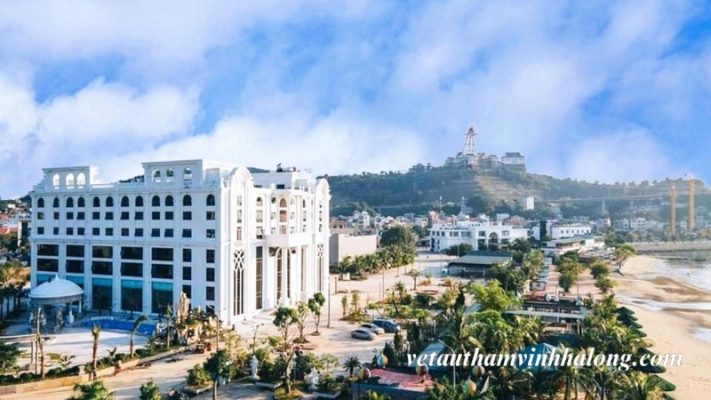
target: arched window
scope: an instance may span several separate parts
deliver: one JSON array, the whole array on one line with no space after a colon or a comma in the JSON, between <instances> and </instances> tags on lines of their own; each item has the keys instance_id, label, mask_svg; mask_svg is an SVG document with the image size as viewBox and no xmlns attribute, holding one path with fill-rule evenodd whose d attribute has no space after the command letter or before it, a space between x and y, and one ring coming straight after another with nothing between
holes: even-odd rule
<instances>
[{"instance_id":1,"label":"arched window","mask_svg":"<svg viewBox=\"0 0 711 400\"><path fill-rule=\"evenodd\" d=\"M81 208L85 207L85 201L83 197L79 197L77 202L77 206Z\"/></svg>"},{"instance_id":2,"label":"arched window","mask_svg":"<svg viewBox=\"0 0 711 400\"><path fill-rule=\"evenodd\" d=\"M152 198L152 199L151 203L153 207L159 207L160 205L160 200L159 196L155 195Z\"/></svg>"},{"instance_id":3,"label":"arched window","mask_svg":"<svg viewBox=\"0 0 711 400\"><path fill-rule=\"evenodd\" d=\"M121 207L129 207L129 198L127 196L123 196L121 199Z\"/></svg>"},{"instance_id":4,"label":"arched window","mask_svg":"<svg viewBox=\"0 0 711 400\"><path fill-rule=\"evenodd\" d=\"M74 175L70 173L65 178L65 185L68 187L73 187L75 184L75 180Z\"/></svg>"},{"instance_id":5,"label":"arched window","mask_svg":"<svg viewBox=\"0 0 711 400\"><path fill-rule=\"evenodd\" d=\"M72 197L68 197L66 200L66 204L65 207L68 208L73 208L74 206L74 201Z\"/></svg>"},{"instance_id":6,"label":"arched window","mask_svg":"<svg viewBox=\"0 0 711 400\"><path fill-rule=\"evenodd\" d=\"M59 174L54 174L52 178L52 184L54 188L58 188L60 184L60 178Z\"/></svg>"},{"instance_id":7,"label":"arched window","mask_svg":"<svg viewBox=\"0 0 711 400\"><path fill-rule=\"evenodd\" d=\"M206 201L206 205L209 206L215 206L215 196L211 194L207 196Z\"/></svg>"},{"instance_id":8,"label":"arched window","mask_svg":"<svg viewBox=\"0 0 711 400\"><path fill-rule=\"evenodd\" d=\"M93 207L100 207L100 201L99 197L94 197L93 200Z\"/></svg>"},{"instance_id":9,"label":"arched window","mask_svg":"<svg viewBox=\"0 0 711 400\"><path fill-rule=\"evenodd\" d=\"M185 206L191 206L192 204L192 200L190 195L184 195L182 201L182 205Z\"/></svg>"},{"instance_id":10,"label":"arched window","mask_svg":"<svg viewBox=\"0 0 711 400\"><path fill-rule=\"evenodd\" d=\"M114 202L112 197L110 196L109 195L106 199L105 203L106 207L112 207L114 206Z\"/></svg>"},{"instance_id":11,"label":"arched window","mask_svg":"<svg viewBox=\"0 0 711 400\"><path fill-rule=\"evenodd\" d=\"M263 205L263 201L261 197L257 197L256 202L257 207L262 207Z\"/></svg>"},{"instance_id":12,"label":"arched window","mask_svg":"<svg viewBox=\"0 0 711 400\"><path fill-rule=\"evenodd\" d=\"M168 168L166 171L166 178L173 178L175 174L173 169L172 168Z\"/></svg>"},{"instance_id":13,"label":"arched window","mask_svg":"<svg viewBox=\"0 0 711 400\"><path fill-rule=\"evenodd\" d=\"M137 196L135 200L135 206L138 207L143 207L144 204L142 196Z\"/></svg>"},{"instance_id":14,"label":"arched window","mask_svg":"<svg viewBox=\"0 0 711 400\"><path fill-rule=\"evenodd\" d=\"M60 204L59 205L59 200L56 196L53 201L53 208L59 208Z\"/></svg>"},{"instance_id":15,"label":"arched window","mask_svg":"<svg viewBox=\"0 0 711 400\"><path fill-rule=\"evenodd\" d=\"M80 187L84 186L86 183L86 177L84 173L79 173L77 176L76 181L76 185Z\"/></svg>"},{"instance_id":16,"label":"arched window","mask_svg":"<svg viewBox=\"0 0 711 400\"><path fill-rule=\"evenodd\" d=\"M172 196L171 195L167 195L165 199L165 206L172 206L174 205L174 201Z\"/></svg>"},{"instance_id":17,"label":"arched window","mask_svg":"<svg viewBox=\"0 0 711 400\"><path fill-rule=\"evenodd\" d=\"M279 207L281 208L285 208L287 207L287 203L286 199L282 198L280 201Z\"/></svg>"},{"instance_id":18,"label":"arched window","mask_svg":"<svg viewBox=\"0 0 711 400\"><path fill-rule=\"evenodd\" d=\"M44 208L45 206L45 202L43 198L38 198L37 201L37 208Z\"/></svg>"},{"instance_id":19,"label":"arched window","mask_svg":"<svg viewBox=\"0 0 711 400\"><path fill-rule=\"evenodd\" d=\"M152 174L152 181L155 182L160 182L161 180L161 174L160 170L154 170Z\"/></svg>"}]
</instances>

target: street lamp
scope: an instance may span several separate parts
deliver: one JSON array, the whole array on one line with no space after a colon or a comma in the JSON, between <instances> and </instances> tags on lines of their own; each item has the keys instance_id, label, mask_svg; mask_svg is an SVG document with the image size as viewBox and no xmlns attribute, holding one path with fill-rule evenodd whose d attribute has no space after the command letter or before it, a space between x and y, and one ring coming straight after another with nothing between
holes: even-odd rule
<instances>
[{"instance_id":1,"label":"street lamp","mask_svg":"<svg viewBox=\"0 0 711 400\"><path fill-rule=\"evenodd\" d=\"M438 339L439 344L440 343L452 352L452 379L453 385L456 385L456 364L454 361L456 358L455 350L440 339Z\"/></svg>"}]
</instances>

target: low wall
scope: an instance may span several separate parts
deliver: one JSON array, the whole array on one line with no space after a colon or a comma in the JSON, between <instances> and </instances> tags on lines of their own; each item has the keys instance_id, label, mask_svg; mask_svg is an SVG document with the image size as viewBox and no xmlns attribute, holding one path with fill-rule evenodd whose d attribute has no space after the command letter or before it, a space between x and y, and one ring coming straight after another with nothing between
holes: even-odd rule
<instances>
[{"instance_id":1,"label":"low wall","mask_svg":"<svg viewBox=\"0 0 711 400\"><path fill-rule=\"evenodd\" d=\"M78 383L89 382L89 374L78 374L80 375L51 379L47 379L25 383L12 385L0 386L0 400L6 395L26 393L66 386L72 386ZM183 352L190 347L180 347L172 350L147 357L133 360L122 364L122 370L134 368L140 363L151 362L172 356ZM97 371L97 378L102 378L114 375L115 367L108 367Z\"/></svg>"}]
</instances>

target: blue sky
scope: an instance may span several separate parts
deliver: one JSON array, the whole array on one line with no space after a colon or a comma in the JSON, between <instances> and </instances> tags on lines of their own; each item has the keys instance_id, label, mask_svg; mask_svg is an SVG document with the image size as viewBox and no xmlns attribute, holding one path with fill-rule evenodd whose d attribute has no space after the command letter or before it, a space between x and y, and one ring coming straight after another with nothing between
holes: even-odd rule
<instances>
[{"instance_id":1,"label":"blue sky","mask_svg":"<svg viewBox=\"0 0 711 400\"><path fill-rule=\"evenodd\" d=\"M99 166L102 179L109 181L140 173L140 161L191 158L207 158L272 169L278 161L330 174L406 169L417 162L438 165L459 149L469 124L477 128L481 152L522 151L532 171L570 178L612 182L675 177L688 173L708 180L711 104L711 5L694 1L537 2L471 1L402 2L262 1L251 5L235 1L171 2L9 1L0 8L0 197L24 194L40 179L42 167L91 164Z\"/></svg>"}]
</instances>

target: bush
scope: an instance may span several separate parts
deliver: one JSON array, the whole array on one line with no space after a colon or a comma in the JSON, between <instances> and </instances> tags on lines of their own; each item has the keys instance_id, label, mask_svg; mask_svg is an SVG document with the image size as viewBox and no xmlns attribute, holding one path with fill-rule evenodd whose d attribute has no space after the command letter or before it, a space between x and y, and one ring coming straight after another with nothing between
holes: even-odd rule
<instances>
[{"instance_id":1,"label":"bush","mask_svg":"<svg viewBox=\"0 0 711 400\"><path fill-rule=\"evenodd\" d=\"M341 384L336 381L333 377L329 375L321 378L317 388L318 392L325 393L333 393L338 392L341 388Z\"/></svg>"},{"instance_id":2,"label":"bush","mask_svg":"<svg viewBox=\"0 0 711 400\"><path fill-rule=\"evenodd\" d=\"M35 374L27 372L20 374L18 377L19 382L24 383L30 382L37 378L37 377Z\"/></svg>"},{"instance_id":3,"label":"bush","mask_svg":"<svg viewBox=\"0 0 711 400\"><path fill-rule=\"evenodd\" d=\"M63 369L58 367L59 368L53 368L47 371L46 376L50 378L55 378L60 376L63 375L64 371Z\"/></svg>"},{"instance_id":4,"label":"bush","mask_svg":"<svg viewBox=\"0 0 711 400\"><path fill-rule=\"evenodd\" d=\"M16 378L12 375L0 375L0 385L5 385L14 384L16 380Z\"/></svg>"},{"instance_id":5,"label":"bush","mask_svg":"<svg viewBox=\"0 0 711 400\"><path fill-rule=\"evenodd\" d=\"M258 374L263 382L272 383L280 381L282 377L283 367L284 362L280 359L276 360L277 361L266 360L259 366L259 370Z\"/></svg>"},{"instance_id":6,"label":"bush","mask_svg":"<svg viewBox=\"0 0 711 400\"><path fill-rule=\"evenodd\" d=\"M208 373L201 364L196 364L192 369L188 370L187 384L190 386L199 387L203 387L208 385L212 381Z\"/></svg>"}]
</instances>

